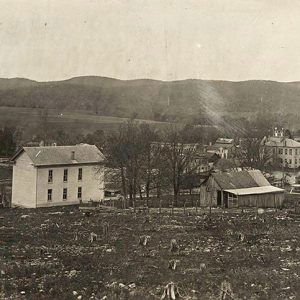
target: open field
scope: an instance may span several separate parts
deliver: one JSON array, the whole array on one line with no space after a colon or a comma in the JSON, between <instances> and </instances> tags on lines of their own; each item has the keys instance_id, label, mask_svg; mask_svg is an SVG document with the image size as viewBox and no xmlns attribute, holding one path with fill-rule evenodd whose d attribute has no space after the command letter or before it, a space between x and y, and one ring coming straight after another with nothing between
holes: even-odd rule
<instances>
[{"instance_id":1,"label":"open field","mask_svg":"<svg viewBox=\"0 0 300 300\"><path fill-rule=\"evenodd\" d=\"M160 299L165 285L172 281L178 286L181 299L219 299L221 282L226 278L230 283L234 294L233 299L300 299L300 243L299 220L288 217L286 211L267 211L257 217L254 212L243 213L236 211L214 210L210 216L202 211L196 215L194 210L185 215L178 209L172 216L165 211L160 215L152 209L149 215L120 210L106 213L94 213L89 217L85 216L75 207L28 210L13 209L0 211L2 218L0 257L1 257L0 274L1 299ZM170 252L170 239L176 239L179 245L179 251ZM139 244L139 238L143 234L151 237L146 247ZM168 268L168 262L173 259L178 260L178 267L174 270ZM108 236L103 235L103 222L109 223ZM97 241L89 242L90 232L98 234Z\"/></svg>"},{"instance_id":2,"label":"open field","mask_svg":"<svg viewBox=\"0 0 300 300\"><path fill-rule=\"evenodd\" d=\"M70 111L55 109L47 109L47 118L42 114L46 111L44 109L36 108L10 107L0 107L0 126L21 126L25 132L25 135L31 135L35 133L37 127L39 127L41 122L47 122L50 126L54 126L58 128L61 128L71 133L79 133L84 134L93 132L99 129L106 130L113 130L128 119L124 118L104 116L88 113L85 111ZM137 120L141 122L146 122L158 126L165 126L170 123L159 122L148 120Z\"/></svg>"}]
</instances>

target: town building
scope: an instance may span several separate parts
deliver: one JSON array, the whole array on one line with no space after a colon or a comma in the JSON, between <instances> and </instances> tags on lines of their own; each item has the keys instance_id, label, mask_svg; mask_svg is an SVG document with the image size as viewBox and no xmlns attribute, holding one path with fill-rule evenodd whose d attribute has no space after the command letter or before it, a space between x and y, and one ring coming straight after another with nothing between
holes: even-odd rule
<instances>
[{"instance_id":1,"label":"town building","mask_svg":"<svg viewBox=\"0 0 300 300\"><path fill-rule=\"evenodd\" d=\"M103 167L104 156L96 146L85 144L71 146L55 146L33 147L25 147L18 151L12 158L13 163L12 198L12 206L26 207L30 208L77 204L81 202L86 202L90 200L99 201L104 198L104 165Z\"/></svg>"},{"instance_id":2,"label":"town building","mask_svg":"<svg viewBox=\"0 0 300 300\"><path fill-rule=\"evenodd\" d=\"M285 168L290 168L297 169L300 165L300 142L297 141L288 137L284 133L283 129L274 128L273 136L266 138L264 145L271 151L271 155L270 164L274 166L277 166Z\"/></svg>"},{"instance_id":3,"label":"town building","mask_svg":"<svg viewBox=\"0 0 300 300\"><path fill-rule=\"evenodd\" d=\"M271 185L259 170L243 170L238 171L211 173L201 185L200 190L200 203L202 206L223 207L227 208L238 207L281 207L284 199L284 190L280 188Z\"/></svg>"},{"instance_id":4,"label":"town building","mask_svg":"<svg viewBox=\"0 0 300 300\"><path fill-rule=\"evenodd\" d=\"M215 153L219 155L222 159L229 159L234 157L236 152L236 148L234 143L234 139L224 138L218 138L215 143L211 146L208 146L207 148L207 152L211 153Z\"/></svg>"},{"instance_id":5,"label":"town building","mask_svg":"<svg viewBox=\"0 0 300 300\"><path fill-rule=\"evenodd\" d=\"M199 174L208 172L212 170L215 164L219 161L220 157L219 155L215 153L201 152L196 152L196 153L192 155L191 163L189 167L193 172Z\"/></svg>"}]
</instances>

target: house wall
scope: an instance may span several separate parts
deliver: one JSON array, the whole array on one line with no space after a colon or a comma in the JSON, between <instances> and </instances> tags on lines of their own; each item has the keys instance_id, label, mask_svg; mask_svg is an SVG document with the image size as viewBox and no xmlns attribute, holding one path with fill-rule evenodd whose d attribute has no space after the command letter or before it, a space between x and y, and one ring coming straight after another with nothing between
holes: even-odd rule
<instances>
[{"instance_id":1,"label":"house wall","mask_svg":"<svg viewBox=\"0 0 300 300\"><path fill-rule=\"evenodd\" d=\"M300 167L300 148L296 147L292 148L291 147L287 147L267 146L272 149L271 150L273 155L273 164L277 164L276 163L280 166L286 167L289 168L296 168Z\"/></svg>"},{"instance_id":2,"label":"house wall","mask_svg":"<svg viewBox=\"0 0 300 300\"><path fill-rule=\"evenodd\" d=\"M36 181L37 169L33 166L32 162L27 154L24 151L18 158L15 163L13 167L12 195L12 206L19 206L31 208L36 208Z\"/></svg>"},{"instance_id":3,"label":"house wall","mask_svg":"<svg viewBox=\"0 0 300 300\"><path fill-rule=\"evenodd\" d=\"M48 167L38 167L37 184L37 206L40 207L64 205L70 205L77 204L81 201L77 198L78 187L82 187L82 202L86 202L92 199L92 200L99 201L104 198L104 167L99 170L99 166L91 165L83 165L79 166L70 166ZM48 183L48 171L53 169L53 183ZM67 182L63 182L64 169L68 169L68 178ZM78 168L82 168L82 181L78 180ZM67 187L67 200L63 200L63 189ZM48 189L52 189L52 201L48 201Z\"/></svg>"}]
</instances>

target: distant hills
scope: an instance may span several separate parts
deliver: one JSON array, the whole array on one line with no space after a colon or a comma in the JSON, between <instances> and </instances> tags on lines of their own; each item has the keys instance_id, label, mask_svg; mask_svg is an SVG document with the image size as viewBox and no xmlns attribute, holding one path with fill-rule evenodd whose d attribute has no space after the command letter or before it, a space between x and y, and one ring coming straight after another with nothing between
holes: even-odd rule
<instances>
[{"instance_id":1,"label":"distant hills","mask_svg":"<svg viewBox=\"0 0 300 300\"><path fill-rule=\"evenodd\" d=\"M196 80L191 79L171 82L144 79L134 80L122 80L93 76L84 76L61 81L41 82L21 78L5 79L0 79L0 106L36 108L52 108L64 110L76 110L93 113L104 116L131 117L161 121L185 120L185 119L209 116L210 120L217 122L220 116L229 115L233 117L248 117L258 112L272 113L286 115L297 116L300 109L300 82L285 83L272 81L263 81L257 80L237 82L224 81Z\"/></svg>"}]
</instances>

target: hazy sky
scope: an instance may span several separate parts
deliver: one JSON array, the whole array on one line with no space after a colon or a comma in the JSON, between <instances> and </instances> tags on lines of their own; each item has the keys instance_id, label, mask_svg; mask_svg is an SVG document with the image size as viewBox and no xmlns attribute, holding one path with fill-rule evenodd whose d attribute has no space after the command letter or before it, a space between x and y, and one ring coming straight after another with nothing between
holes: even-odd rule
<instances>
[{"instance_id":1,"label":"hazy sky","mask_svg":"<svg viewBox=\"0 0 300 300\"><path fill-rule=\"evenodd\" d=\"M98 75L124 79L141 78L150 78L168 80L192 78L237 80L256 79L267 79L283 81L300 80L300 1L292 0L105 0L0 0L0 77L25 77L37 80L57 80L82 75Z\"/></svg>"}]
</instances>

